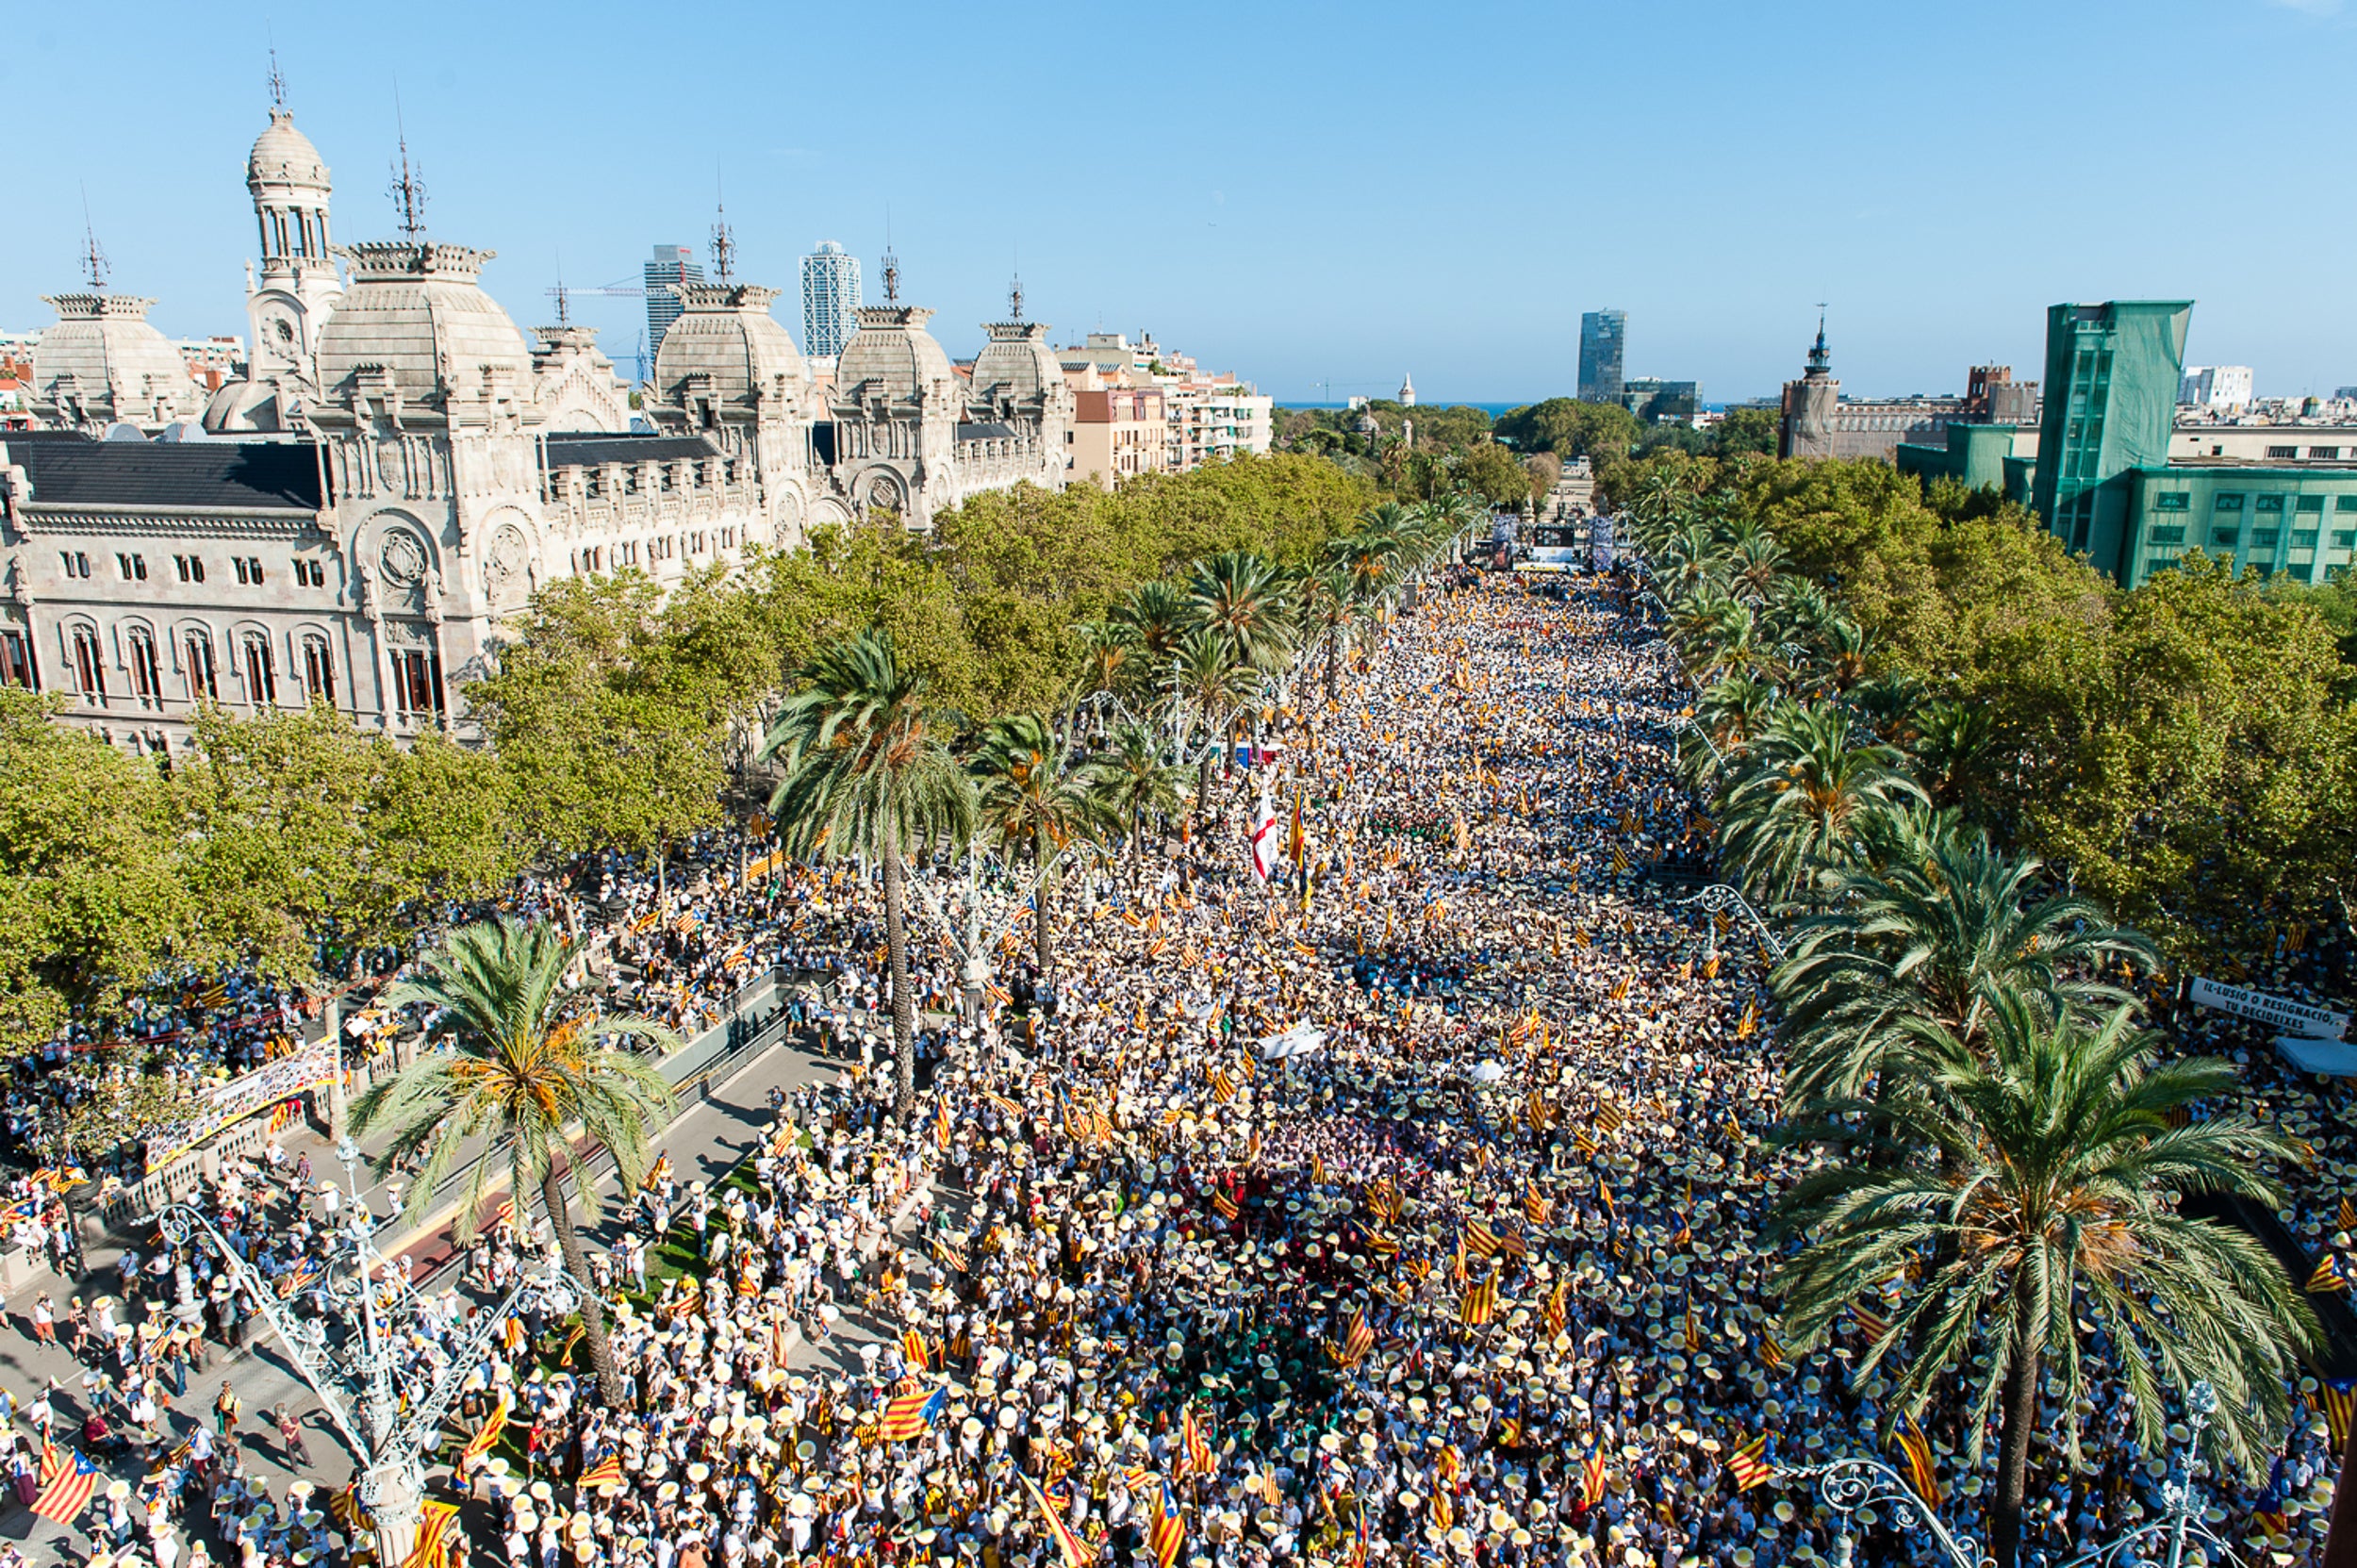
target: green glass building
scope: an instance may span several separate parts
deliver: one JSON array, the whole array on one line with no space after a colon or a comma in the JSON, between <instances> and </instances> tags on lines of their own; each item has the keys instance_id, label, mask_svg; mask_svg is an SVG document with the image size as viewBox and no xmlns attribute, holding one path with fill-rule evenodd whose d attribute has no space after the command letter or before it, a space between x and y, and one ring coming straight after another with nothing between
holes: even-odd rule
<instances>
[{"instance_id":1,"label":"green glass building","mask_svg":"<svg viewBox=\"0 0 2357 1568\"><path fill-rule=\"evenodd\" d=\"M1901 471L1996 487L2034 511L2051 532L2124 586L2134 586L2193 548L2231 560L2237 571L2285 572L2313 583L2349 566L2357 551L2357 464L2330 466L2168 460L2191 301L2129 301L2050 306L2043 402L2036 459L2013 454L2014 427L1950 425L1946 448L1902 444L1896 455Z\"/></svg>"}]
</instances>

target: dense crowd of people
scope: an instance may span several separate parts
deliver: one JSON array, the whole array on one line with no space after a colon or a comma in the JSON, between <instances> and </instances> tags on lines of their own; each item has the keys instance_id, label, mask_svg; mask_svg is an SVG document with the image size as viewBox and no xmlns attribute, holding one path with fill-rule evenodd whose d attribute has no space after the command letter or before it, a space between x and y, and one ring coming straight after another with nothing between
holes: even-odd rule
<instances>
[{"instance_id":1,"label":"dense crowd of people","mask_svg":"<svg viewBox=\"0 0 2357 1568\"><path fill-rule=\"evenodd\" d=\"M1810 1355L1779 1343L1764 1212L1806 1156L1776 1141L1780 1084L1753 933L1684 902L1706 826L1675 779L1668 723L1687 696L1612 578L1583 578L1559 596L1481 581L1412 607L1340 698L1285 717L1283 761L1262 780L1280 849L1257 877L1236 821L1084 881L1053 911L1053 1010L990 1007L959 1026L955 935L937 918L912 944L929 1052L917 1115L893 1115L889 1044L865 1018L884 999L877 887L840 867L743 876L733 841L716 834L673 896L614 862L594 897L527 888L528 908L618 930L618 999L693 1030L745 976L778 966L811 978L789 1004L834 1037L843 1070L780 1103L755 1155L717 1187L657 1178L602 1264L624 1397L603 1398L581 1347L533 1309L470 1370L453 1445L453 1555L512 1568L704 1568L859 1558L1035 1568L1063 1560L1247 1568L1311 1561L1769 1568L1841 1560L1840 1522L1805 1484L1761 1472L1885 1448L1886 1379L1853 1374L1878 1303ZM368 1539L319 1487L272 1498L212 1443L169 1451L96 1531L116 1562L173 1567L172 1519L217 1560L335 1564ZM2169 1456L2136 1451L2116 1383L2072 1410L2049 1397L2032 1460L2029 1543L2058 1560L2159 1513ZM2312 1559L2332 1457L2321 1391L2307 1385L2289 1448L2265 1494L2213 1480L2212 1527L2286 1564ZM173 1300L221 1295L196 1260L164 1251L124 1269L153 1311L89 1326L86 1342L123 1409L204 1372L204 1331L178 1369L162 1322ZM260 1267L302 1291L320 1234L318 1183L259 1162L212 1195ZM1964 1462L1969 1411L1935 1407L1922 1452L1954 1527L1986 1538L1984 1475ZM417 1354L450 1355L518 1254L490 1242L468 1290L448 1285ZM1865 1514L1863 1561L1920 1557L1920 1523ZM2074 1467L2059 1434L2075 1426L2090 1458Z\"/></svg>"}]
</instances>

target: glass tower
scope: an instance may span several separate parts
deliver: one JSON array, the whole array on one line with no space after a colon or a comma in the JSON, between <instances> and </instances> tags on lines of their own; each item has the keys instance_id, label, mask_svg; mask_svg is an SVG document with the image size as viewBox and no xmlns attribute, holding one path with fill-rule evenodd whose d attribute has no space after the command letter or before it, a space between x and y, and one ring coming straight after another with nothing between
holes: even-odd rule
<instances>
[{"instance_id":1,"label":"glass tower","mask_svg":"<svg viewBox=\"0 0 2357 1568\"><path fill-rule=\"evenodd\" d=\"M1582 316L1578 372L1578 397L1584 401L1621 402L1624 388L1624 359L1625 312L1617 308L1587 312Z\"/></svg>"},{"instance_id":2,"label":"glass tower","mask_svg":"<svg viewBox=\"0 0 2357 1568\"><path fill-rule=\"evenodd\" d=\"M686 285L704 282L703 270L686 248L673 245L653 246L651 258L644 264L643 272L647 313L648 353L651 356L658 351L669 325L683 310L682 289Z\"/></svg>"},{"instance_id":3,"label":"glass tower","mask_svg":"<svg viewBox=\"0 0 2357 1568\"><path fill-rule=\"evenodd\" d=\"M804 350L809 356L832 358L840 355L855 328L853 313L862 304L861 268L858 258L848 254L839 243L826 239L801 260Z\"/></svg>"}]
</instances>

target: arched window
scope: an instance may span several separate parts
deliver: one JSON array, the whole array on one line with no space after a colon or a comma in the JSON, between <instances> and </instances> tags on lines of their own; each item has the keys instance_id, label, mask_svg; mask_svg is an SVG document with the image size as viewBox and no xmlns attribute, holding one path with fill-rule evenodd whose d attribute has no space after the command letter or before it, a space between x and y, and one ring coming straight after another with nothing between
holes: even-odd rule
<instances>
[{"instance_id":1,"label":"arched window","mask_svg":"<svg viewBox=\"0 0 2357 1568\"><path fill-rule=\"evenodd\" d=\"M306 695L332 707L336 702L335 673L330 648L325 636L308 633L302 640Z\"/></svg>"},{"instance_id":2,"label":"arched window","mask_svg":"<svg viewBox=\"0 0 2357 1568\"><path fill-rule=\"evenodd\" d=\"M94 630L77 625L72 635L74 668L78 689L85 701L103 704L107 695L105 684L105 663Z\"/></svg>"},{"instance_id":3,"label":"arched window","mask_svg":"<svg viewBox=\"0 0 2357 1568\"><path fill-rule=\"evenodd\" d=\"M126 641L135 694L142 705L161 703L162 696L159 663L153 635L143 627L134 627L127 633Z\"/></svg>"},{"instance_id":4,"label":"arched window","mask_svg":"<svg viewBox=\"0 0 2357 1568\"><path fill-rule=\"evenodd\" d=\"M218 701L217 673L213 647L208 634L201 630L190 630L184 635L183 654L191 701Z\"/></svg>"},{"instance_id":5,"label":"arched window","mask_svg":"<svg viewBox=\"0 0 2357 1568\"><path fill-rule=\"evenodd\" d=\"M247 700L253 705L272 705L276 702L273 657L267 635L257 632L248 632L242 639Z\"/></svg>"}]
</instances>

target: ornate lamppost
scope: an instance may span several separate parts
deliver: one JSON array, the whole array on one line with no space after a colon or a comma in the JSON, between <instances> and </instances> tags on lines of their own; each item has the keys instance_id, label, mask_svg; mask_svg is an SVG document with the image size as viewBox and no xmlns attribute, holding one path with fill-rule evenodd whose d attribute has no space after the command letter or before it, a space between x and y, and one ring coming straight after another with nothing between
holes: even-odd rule
<instances>
[{"instance_id":1,"label":"ornate lamppost","mask_svg":"<svg viewBox=\"0 0 2357 1568\"><path fill-rule=\"evenodd\" d=\"M257 1274L201 1210L186 1202L166 1207L157 1217L165 1236L176 1246L195 1242L210 1247L239 1288L255 1303L354 1459L358 1499L372 1522L378 1562L404 1562L416 1542L426 1460L466 1377L520 1300L536 1293L545 1308L559 1315L575 1309L584 1292L553 1255L525 1275L449 1356L440 1354L437 1335L414 1333L431 1321L432 1307L411 1288L408 1279L375 1245L376 1218L360 1195L358 1148L348 1136L337 1146L350 1195L341 1224L330 1233L333 1251L311 1290L323 1299L324 1312L306 1316ZM198 1312L185 1276L178 1311L190 1318Z\"/></svg>"},{"instance_id":2,"label":"ornate lamppost","mask_svg":"<svg viewBox=\"0 0 2357 1568\"><path fill-rule=\"evenodd\" d=\"M1698 904L1714 918L1708 922L1708 954L1716 956L1717 915L1730 909L1739 911L1751 920L1763 943L1779 962L1786 956L1786 949L1765 920L1736 888L1723 883L1707 886L1689 898L1680 900L1680 904Z\"/></svg>"},{"instance_id":3,"label":"ornate lamppost","mask_svg":"<svg viewBox=\"0 0 2357 1568\"><path fill-rule=\"evenodd\" d=\"M2207 1467L2200 1453L2200 1439L2217 1408L2217 1396L2207 1381L2196 1381L2185 1395L2188 1434L2181 1461L2163 1487L2163 1510L2159 1518L2066 1560L2059 1568L2126 1568L2134 1564L2184 1568L2188 1542L2198 1543L2200 1556L2211 1561L2240 1562L2232 1546L2210 1529L2202 1518L2203 1502L2193 1481ZM1818 1495L1838 1522L1835 1559L1836 1568L1851 1568L1854 1521L1866 1508L1887 1505L1894 1523L1902 1531L1920 1523L1953 1568L1984 1568L1990 1560L1970 1539L1951 1529L1893 1466L1870 1458L1848 1458L1819 1465L1775 1465L1772 1472L1780 1480L1814 1482ZM2032 1555L2043 1568L2044 1553Z\"/></svg>"}]
</instances>

